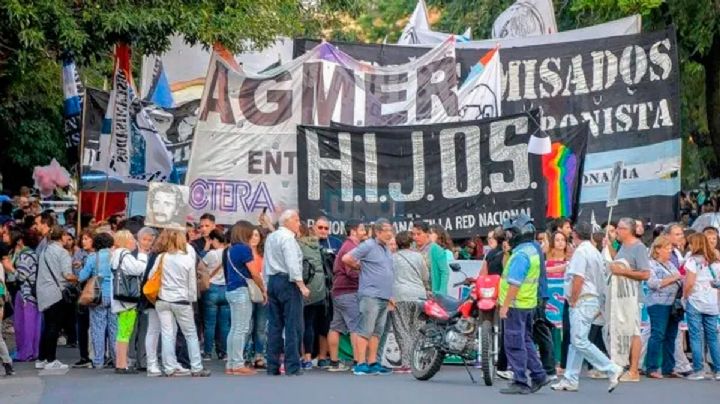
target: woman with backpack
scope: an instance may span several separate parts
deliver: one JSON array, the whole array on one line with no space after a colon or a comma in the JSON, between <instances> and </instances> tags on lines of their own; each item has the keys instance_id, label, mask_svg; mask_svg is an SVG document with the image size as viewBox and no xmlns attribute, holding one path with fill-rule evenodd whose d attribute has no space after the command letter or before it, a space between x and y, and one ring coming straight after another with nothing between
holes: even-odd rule
<instances>
[{"instance_id":1,"label":"woman with backpack","mask_svg":"<svg viewBox=\"0 0 720 404\"><path fill-rule=\"evenodd\" d=\"M38 309L36 297L36 288L38 264L38 257L34 250L39 242L39 234L31 228L23 231L21 237L13 242L14 254L12 260L20 290L16 295L14 305L15 312L13 317L16 343L16 361L32 361L37 359L41 332L41 315Z\"/></svg>"},{"instance_id":2,"label":"woman with backpack","mask_svg":"<svg viewBox=\"0 0 720 404\"><path fill-rule=\"evenodd\" d=\"M93 361L93 368L100 369L105 366L106 334L111 347L116 338L117 328L117 315L111 310L112 292L111 248L114 244L113 236L108 233L97 233L93 238L93 249L96 251L88 255L84 266L78 276L81 283L95 276L100 285L100 303L90 307L90 333L94 356ZM115 361L115 350L110 348L108 357Z\"/></svg>"},{"instance_id":3,"label":"woman with backpack","mask_svg":"<svg viewBox=\"0 0 720 404\"><path fill-rule=\"evenodd\" d=\"M111 306L112 312L117 315L118 328L116 336L115 347L116 354L115 373L122 374L135 374L137 370L128 366L128 346L137 317L137 302L140 296L140 282L145 270L146 262L135 257L132 253L136 246L135 237L127 230L120 230L114 234L114 246L112 254L111 263L113 270L113 279L123 282L127 287L121 289L121 282L113 282L113 297ZM131 286L134 282L135 288ZM136 297L133 292L137 292Z\"/></svg>"}]
</instances>

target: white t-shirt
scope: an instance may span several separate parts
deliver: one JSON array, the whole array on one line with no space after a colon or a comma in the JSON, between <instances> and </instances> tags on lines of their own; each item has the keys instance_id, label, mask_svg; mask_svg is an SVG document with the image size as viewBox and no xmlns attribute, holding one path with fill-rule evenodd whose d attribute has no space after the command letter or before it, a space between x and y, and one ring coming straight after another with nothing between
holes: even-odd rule
<instances>
[{"instance_id":1,"label":"white t-shirt","mask_svg":"<svg viewBox=\"0 0 720 404\"><path fill-rule=\"evenodd\" d=\"M202 260L206 266L209 274L212 274L218 267L222 265L222 255L223 249L215 249L210 251L204 256ZM224 276L224 271L221 269L217 271L216 275L210 278L210 283L216 285L223 286L226 284Z\"/></svg>"},{"instance_id":2,"label":"white t-shirt","mask_svg":"<svg viewBox=\"0 0 720 404\"><path fill-rule=\"evenodd\" d=\"M688 302L695 308L703 314L714 315L719 314L718 301L718 290L712 287L712 282L714 281L713 272L717 275L720 274L720 263L716 262L712 264L712 272L703 257L697 256L692 256L685 261L685 270L696 274L696 279L692 290L688 298Z\"/></svg>"}]
</instances>

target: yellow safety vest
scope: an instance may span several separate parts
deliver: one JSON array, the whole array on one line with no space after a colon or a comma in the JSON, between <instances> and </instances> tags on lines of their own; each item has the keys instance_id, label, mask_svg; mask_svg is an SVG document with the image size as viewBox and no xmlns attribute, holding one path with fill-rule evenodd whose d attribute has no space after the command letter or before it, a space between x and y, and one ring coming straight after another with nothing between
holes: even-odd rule
<instances>
[{"instance_id":1,"label":"yellow safety vest","mask_svg":"<svg viewBox=\"0 0 720 404\"><path fill-rule=\"evenodd\" d=\"M540 272L540 256L533 245L529 243L523 243L516 248L506 263L503 272L500 284L498 299L498 304L502 306L510 286L507 280L509 269L519 254L522 253L528 257L530 262L530 267L526 277L520 285L515 301L511 302L510 307L521 309L534 309L537 305L538 283Z\"/></svg>"}]
</instances>

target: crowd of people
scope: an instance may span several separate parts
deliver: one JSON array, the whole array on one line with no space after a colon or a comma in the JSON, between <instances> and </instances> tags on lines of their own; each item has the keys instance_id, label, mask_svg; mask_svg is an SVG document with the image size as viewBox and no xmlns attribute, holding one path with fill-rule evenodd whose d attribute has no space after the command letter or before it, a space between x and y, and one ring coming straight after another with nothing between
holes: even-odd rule
<instances>
[{"instance_id":1,"label":"crowd of people","mask_svg":"<svg viewBox=\"0 0 720 404\"><path fill-rule=\"evenodd\" d=\"M120 214L100 223L71 209L63 212L63 226L53 211L36 212L18 197L14 202L3 202L0 223L4 317L12 320L15 337L14 361L34 361L38 370L61 373L69 368L111 368L120 375L144 371L149 376L210 376L205 361L223 360L227 375L252 376L261 370L271 375L299 375L314 368L365 375L411 372L411 349L421 325L419 303L428 297L447 294L452 259L483 258L481 273L502 276L499 310L502 337L497 367L499 376L512 381L503 393L528 394L554 381L553 390L577 391L584 359L589 363L589 377L610 379L610 392L621 382L638 382L643 374L649 378L720 379L720 350L717 337L720 259L717 228L711 227L695 233L680 222L647 230L642 221L624 218L599 228L558 218L544 230L535 229L531 220L492 230L484 240L475 237L456 249L446 229L418 221L410 231L396 233L392 223L382 218L370 223L347 221L343 240L330 235L330 222L325 216L303 222L295 210L282 211L274 224L264 212L255 224L243 220L229 227L216 224L212 214L204 214L184 231L145 227L141 218L124 219ZM620 354L605 348L618 330L609 327L611 314L606 308L614 287L635 288L639 304L615 309L634 319L628 351ZM551 324L545 315L548 276L564 276L565 282L561 355L556 359ZM380 363L387 329L392 328L401 353L399 366L391 370ZM79 360L70 366L57 359L58 339L78 348ZM343 362L339 356L341 335L349 336L354 361ZM0 356L8 376L14 373L7 345L0 338ZM649 338L641 338L641 306L645 305L650 321ZM687 334L679 329L682 321L687 322ZM704 373L708 362L713 373Z\"/></svg>"}]
</instances>

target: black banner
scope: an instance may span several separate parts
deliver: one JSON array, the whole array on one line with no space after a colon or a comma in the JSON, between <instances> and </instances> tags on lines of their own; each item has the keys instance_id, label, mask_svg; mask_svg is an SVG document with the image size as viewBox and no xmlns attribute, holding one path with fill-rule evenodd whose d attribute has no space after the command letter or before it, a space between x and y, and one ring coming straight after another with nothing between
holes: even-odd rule
<instances>
[{"instance_id":1,"label":"black banner","mask_svg":"<svg viewBox=\"0 0 720 404\"><path fill-rule=\"evenodd\" d=\"M407 230L415 220L442 224L454 238L467 237L482 233L502 223L504 219L522 212L534 217L538 226L544 226L547 188L540 155L528 154L528 141L539 132L536 120L526 113L494 119L419 126L383 127L298 127L298 173L299 207L303 217L327 216L333 221L343 222L351 218L369 221L384 217L394 221L398 230ZM573 140L587 138L587 127L566 136Z\"/></svg>"},{"instance_id":2,"label":"black banner","mask_svg":"<svg viewBox=\"0 0 720 404\"><path fill-rule=\"evenodd\" d=\"M554 135L587 122L590 132L583 184L581 215L583 219L608 217L604 205L610 185L604 179L615 161L623 161L626 167L619 190L619 205L614 208L614 216L649 217L652 222L664 222L673 216L680 187L680 126L679 67L675 30L671 27L662 31L565 43L499 49L503 67L502 114L506 115L537 108L541 111L540 126ZM387 45L333 42L339 49L355 58L382 65L402 64L427 52L428 48ZM463 81L470 69L488 49L456 48L456 56ZM294 44L294 54L299 55L319 44L317 40L297 39Z\"/></svg>"}]
</instances>

